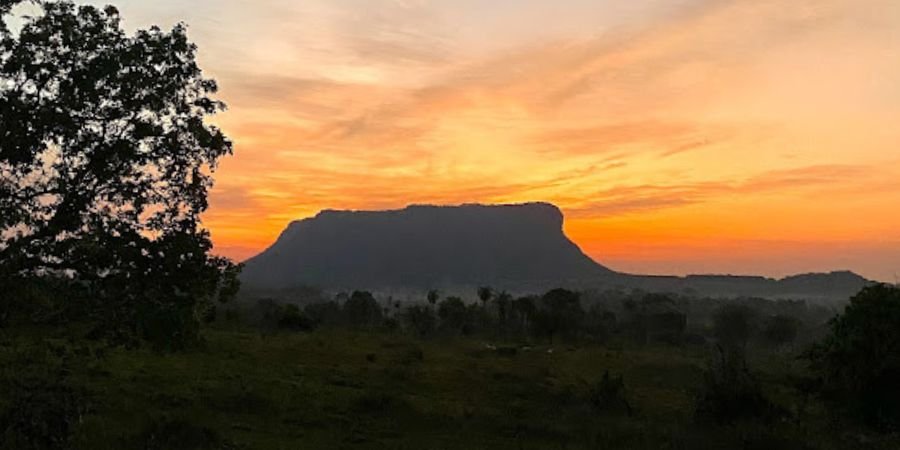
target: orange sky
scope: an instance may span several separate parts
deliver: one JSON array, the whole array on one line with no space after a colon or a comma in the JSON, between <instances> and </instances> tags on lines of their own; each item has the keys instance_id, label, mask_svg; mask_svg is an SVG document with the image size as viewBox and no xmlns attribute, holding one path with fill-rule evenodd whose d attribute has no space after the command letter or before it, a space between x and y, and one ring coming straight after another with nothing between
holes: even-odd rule
<instances>
[{"instance_id":1,"label":"orange sky","mask_svg":"<svg viewBox=\"0 0 900 450\"><path fill-rule=\"evenodd\" d=\"M565 210L568 234L592 256L613 269L642 273L750 273L776 276L814 270L850 269L891 282L900 268L900 3L894 0L709 0L705 1L465 0L154 1L118 0L129 27L188 21L208 75L218 79L230 111L215 119L236 142L236 155L221 164L206 220L219 252L240 259L254 254L271 243L289 221L315 214L319 209L396 209L412 203L439 203L551 201Z\"/></svg>"}]
</instances>

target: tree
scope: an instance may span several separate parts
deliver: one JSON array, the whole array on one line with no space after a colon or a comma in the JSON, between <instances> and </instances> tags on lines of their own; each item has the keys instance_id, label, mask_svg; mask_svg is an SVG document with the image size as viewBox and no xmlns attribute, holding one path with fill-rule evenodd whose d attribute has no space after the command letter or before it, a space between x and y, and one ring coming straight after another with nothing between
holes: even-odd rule
<instances>
[{"instance_id":1,"label":"tree","mask_svg":"<svg viewBox=\"0 0 900 450\"><path fill-rule=\"evenodd\" d=\"M344 310L345 316L351 326L362 327L373 326L379 324L382 318L382 313L381 308L371 293L366 291L354 291L344 305Z\"/></svg>"},{"instance_id":2,"label":"tree","mask_svg":"<svg viewBox=\"0 0 900 450\"><path fill-rule=\"evenodd\" d=\"M467 320L467 311L465 303L458 297L448 297L439 303L438 310L438 316L441 321L441 327L448 330L459 331L463 328Z\"/></svg>"},{"instance_id":3,"label":"tree","mask_svg":"<svg viewBox=\"0 0 900 450\"><path fill-rule=\"evenodd\" d=\"M422 305L413 305L407 307L403 313L403 318L408 327L419 336L424 337L429 335L434 331L435 325L435 319L432 310Z\"/></svg>"},{"instance_id":4,"label":"tree","mask_svg":"<svg viewBox=\"0 0 900 450\"><path fill-rule=\"evenodd\" d=\"M745 305L732 303L717 309L713 317L713 331L717 342L716 351L710 362L696 399L695 413L698 420L716 422L722 424L750 418L772 419L781 415L782 411L764 395L761 385L749 369L747 362L747 345L754 328L755 312Z\"/></svg>"},{"instance_id":5,"label":"tree","mask_svg":"<svg viewBox=\"0 0 900 450\"><path fill-rule=\"evenodd\" d=\"M611 336L616 326L616 314L607 310L600 304L593 304L585 314L584 329L590 336L599 341L605 341Z\"/></svg>"},{"instance_id":6,"label":"tree","mask_svg":"<svg viewBox=\"0 0 900 450\"><path fill-rule=\"evenodd\" d=\"M278 320L278 324L279 328L297 331L306 331L311 330L314 326L313 322L303 313L297 305L291 304L286 304L281 309L281 315Z\"/></svg>"},{"instance_id":7,"label":"tree","mask_svg":"<svg viewBox=\"0 0 900 450\"><path fill-rule=\"evenodd\" d=\"M532 318L533 318L537 308L534 297L521 297L513 301L512 309L517 318L520 327L524 330L528 328L531 324Z\"/></svg>"},{"instance_id":8,"label":"tree","mask_svg":"<svg viewBox=\"0 0 900 450\"><path fill-rule=\"evenodd\" d=\"M713 318L713 331L719 345L727 352L736 352L742 355L745 351L753 330L755 316L754 312L750 308L743 305L735 304L728 304L716 311Z\"/></svg>"},{"instance_id":9,"label":"tree","mask_svg":"<svg viewBox=\"0 0 900 450\"><path fill-rule=\"evenodd\" d=\"M900 385L896 384L900 376L900 288L883 284L865 288L853 298L842 314L830 322L831 333L808 354L814 367L822 376L826 397L874 426L892 429L900 428Z\"/></svg>"},{"instance_id":10,"label":"tree","mask_svg":"<svg viewBox=\"0 0 900 450\"><path fill-rule=\"evenodd\" d=\"M580 302L580 294L564 289L555 289L546 293L541 297L540 306L534 317L534 330L536 334L548 337L551 344L555 335L562 334L575 335L580 328L584 315Z\"/></svg>"},{"instance_id":11,"label":"tree","mask_svg":"<svg viewBox=\"0 0 900 450\"><path fill-rule=\"evenodd\" d=\"M215 98L217 83L204 77L195 59L197 47L189 40L183 23L166 32L154 26L129 36L121 29L119 12L113 7L76 6L68 1L41 1L39 15L18 18L23 27L15 33L2 24L18 1L0 0L0 284L13 285L20 279L56 275L90 287L91 295L101 299L110 319L107 325L125 326L168 345L180 346L196 337L199 319L216 299L224 301L236 293L238 267L226 259L210 256L211 240L200 221L219 159L232 153L232 144L219 129L206 123L206 118L226 108Z\"/></svg>"},{"instance_id":12,"label":"tree","mask_svg":"<svg viewBox=\"0 0 900 450\"><path fill-rule=\"evenodd\" d=\"M799 330L800 324L798 320L790 316L780 315L776 315L768 319L763 330L763 337L771 344L777 347L783 347L791 344L796 340Z\"/></svg>"},{"instance_id":13,"label":"tree","mask_svg":"<svg viewBox=\"0 0 900 450\"><path fill-rule=\"evenodd\" d=\"M493 298L494 292L492 288L488 287L479 287L477 290L477 295L481 302L483 307L486 308L487 303Z\"/></svg>"},{"instance_id":14,"label":"tree","mask_svg":"<svg viewBox=\"0 0 900 450\"><path fill-rule=\"evenodd\" d=\"M510 314L511 310L511 305L513 301L512 295L505 291L504 291L497 295L495 302L497 307L498 316L501 327L506 324Z\"/></svg>"},{"instance_id":15,"label":"tree","mask_svg":"<svg viewBox=\"0 0 900 450\"><path fill-rule=\"evenodd\" d=\"M436 304L437 302L440 298L440 294L437 290L433 290L433 289L428 291L427 295L427 299L428 303L432 306L432 309Z\"/></svg>"}]
</instances>

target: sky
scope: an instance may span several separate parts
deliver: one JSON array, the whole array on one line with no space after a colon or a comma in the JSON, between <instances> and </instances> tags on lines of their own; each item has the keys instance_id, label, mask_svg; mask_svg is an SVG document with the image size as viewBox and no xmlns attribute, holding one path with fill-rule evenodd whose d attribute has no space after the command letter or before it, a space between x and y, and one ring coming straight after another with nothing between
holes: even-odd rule
<instances>
[{"instance_id":1,"label":"sky","mask_svg":"<svg viewBox=\"0 0 900 450\"><path fill-rule=\"evenodd\" d=\"M900 3L895 0L489 0L191 0L117 0L128 29L187 22L206 74L218 80L229 111L213 119L235 141L235 155L221 163L205 220L219 253L242 260L269 246L289 222L328 209L393 209L415 204L553 202L566 213L566 233L593 258L616 271L661 274L724 273L781 276L804 272L849 269L878 280L895 281L900 272Z\"/></svg>"}]
</instances>

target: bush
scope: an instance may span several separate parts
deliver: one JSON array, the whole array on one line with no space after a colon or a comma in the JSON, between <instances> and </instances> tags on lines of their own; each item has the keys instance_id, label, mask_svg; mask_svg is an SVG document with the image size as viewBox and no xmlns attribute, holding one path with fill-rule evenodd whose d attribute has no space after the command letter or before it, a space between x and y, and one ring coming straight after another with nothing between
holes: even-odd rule
<instances>
[{"instance_id":1,"label":"bush","mask_svg":"<svg viewBox=\"0 0 900 450\"><path fill-rule=\"evenodd\" d=\"M727 350L728 353L739 352L744 351L753 331L755 320L755 313L750 307L739 304L729 304L722 307L715 312L713 319L713 327L714 335L719 345Z\"/></svg>"},{"instance_id":2,"label":"bush","mask_svg":"<svg viewBox=\"0 0 900 450\"><path fill-rule=\"evenodd\" d=\"M279 328L296 331L308 331L314 328L313 322L302 312L298 306L291 304L282 306L281 316L278 322Z\"/></svg>"},{"instance_id":3,"label":"bush","mask_svg":"<svg viewBox=\"0 0 900 450\"><path fill-rule=\"evenodd\" d=\"M777 315L768 319L763 330L763 337L768 343L777 347L783 347L792 344L798 336L800 324L798 320L789 316Z\"/></svg>"},{"instance_id":4,"label":"bush","mask_svg":"<svg viewBox=\"0 0 900 450\"><path fill-rule=\"evenodd\" d=\"M589 386L588 397L589 402L596 411L605 412L625 411L629 417L633 412L630 403L627 399L624 381L622 376L611 377L609 371L605 371L604 375L599 382Z\"/></svg>"},{"instance_id":5,"label":"bush","mask_svg":"<svg viewBox=\"0 0 900 450\"><path fill-rule=\"evenodd\" d=\"M351 326L360 327L369 327L377 325L381 323L382 315L382 309L370 292L362 291L354 291L343 307L344 315Z\"/></svg>"},{"instance_id":6,"label":"bush","mask_svg":"<svg viewBox=\"0 0 900 450\"><path fill-rule=\"evenodd\" d=\"M764 396L761 386L747 368L743 352L734 350L724 350L720 346L718 356L711 361L696 399L695 416L698 421L727 424L746 419L760 419L768 421L778 415L779 409Z\"/></svg>"},{"instance_id":7,"label":"bush","mask_svg":"<svg viewBox=\"0 0 900 450\"><path fill-rule=\"evenodd\" d=\"M430 309L422 305L414 305L406 308L403 313L403 319L409 329L416 334L423 337L431 334L435 328L435 318Z\"/></svg>"},{"instance_id":8,"label":"bush","mask_svg":"<svg viewBox=\"0 0 900 450\"><path fill-rule=\"evenodd\" d=\"M865 288L853 298L843 314L830 321L831 334L810 352L809 357L823 380L823 393L833 404L863 419L867 424L884 429L900 429L900 369L900 288L886 285L878 285Z\"/></svg>"},{"instance_id":9,"label":"bush","mask_svg":"<svg viewBox=\"0 0 900 450\"><path fill-rule=\"evenodd\" d=\"M304 309L304 313L312 322L316 326L334 326L340 324L342 320L342 314L340 306L336 301L325 301L323 302L318 302L307 305Z\"/></svg>"},{"instance_id":10,"label":"bush","mask_svg":"<svg viewBox=\"0 0 900 450\"><path fill-rule=\"evenodd\" d=\"M88 408L87 396L70 384L67 375L69 371L64 362L72 356L66 346L49 346L44 349L26 349L14 357L11 364L3 369L0 388L0 406L6 406L0 412L0 449L32 450L51 449L67 449L72 447L72 435Z\"/></svg>"},{"instance_id":11,"label":"bush","mask_svg":"<svg viewBox=\"0 0 900 450\"><path fill-rule=\"evenodd\" d=\"M467 322L467 309L465 303L458 297L448 297L440 302L438 306L438 315L441 320L441 328L445 330L457 332L461 331Z\"/></svg>"},{"instance_id":12,"label":"bush","mask_svg":"<svg viewBox=\"0 0 900 450\"><path fill-rule=\"evenodd\" d=\"M562 335L568 337L573 337L577 335L584 317L584 312L580 303L580 293L563 289L555 289L548 292L541 297L540 306L534 315L533 326L533 331L536 335L547 337L552 344L554 336Z\"/></svg>"}]
</instances>

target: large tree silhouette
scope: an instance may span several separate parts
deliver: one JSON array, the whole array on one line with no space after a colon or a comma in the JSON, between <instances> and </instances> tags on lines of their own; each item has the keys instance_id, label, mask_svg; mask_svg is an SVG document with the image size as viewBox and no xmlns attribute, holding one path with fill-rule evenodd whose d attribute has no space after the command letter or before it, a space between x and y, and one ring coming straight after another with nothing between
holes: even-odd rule
<instances>
[{"instance_id":1,"label":"large tree silhouette","mask_svg":"<svg viewBox=\"0 0 900 450\"><path fill-rule=\"evenodd\" d=\"M206 123L205 118L224 109L224 104L211 97L218 91L215 81L205 78L195 60L196 47L188 38L184 24L167 31L155 27L128 35L121 29L119 12L113 7L76 6L68 1L39 2L40 13L20 18L21 28L14 32L2 23L17 1L0 0L0 271L6 279L52 275L69 278L92 287L92 292L135 307L135 325L146 332L163 324L172 329L194 322L200 304L236 290L235 267L227 260L210 256L211 241L198 216L207 208L207 195L218 160L232 152L232 144L220 130Z\"/></svg>"}]
</instances>

